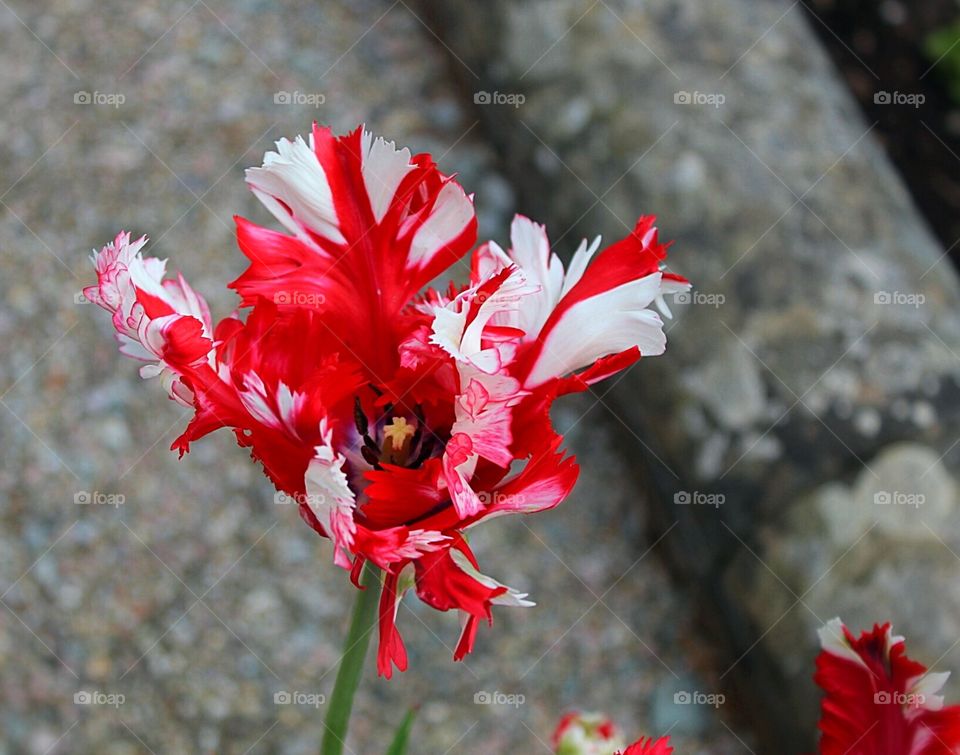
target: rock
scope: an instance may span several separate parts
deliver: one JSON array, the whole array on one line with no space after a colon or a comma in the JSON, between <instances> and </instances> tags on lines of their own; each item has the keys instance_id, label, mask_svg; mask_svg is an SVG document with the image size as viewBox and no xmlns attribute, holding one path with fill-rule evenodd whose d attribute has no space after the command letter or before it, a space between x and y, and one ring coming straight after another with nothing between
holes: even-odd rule
<instances>
[{"instance_id":1,"label":"rock","mask_svg":"<svg viewBox=\"0 0 960 755\"><path fill-rule=\"evenodd\" d=\"M935 450L920 445L903 443L885 447L873 463L860 473L852 492L853 506L866 511L872 510L879 529L889 537L898 541L940 541L941 533L949 533L956 509L956 483Z\"/></svg>"},{"instance_id":2,"label":"rock","mask_svg":"<svg viewBox=\"0 0 960 755\"><path fill-rule=\"evenodd\" d=\"M547 2L423 2L444 31L444 42L480 79L472 81L455 61L449 65L472 87L524 94L521 107L477 107L517 188L522 211L566 232L561 248L580 236L623 237L639 213L658 213L664 236L675 239L669 266L693 279L697 296L677 310L666 357L642 361L610 394L623 429L619 449L629 457L642 459L669 564L700 600L712 643L726 658L724 680L732 700L751 706L748 724L768 751L801 752L813 748L815 699L794 681L810 677L817 623L841 612L849 623L893 620L902 627L923 596L953 595L956 570L920 521L928 515L947 544L960 536L953 491L959 463L960 290L956 276L803 18L802 9L784 3L636 1L590 6L571 0ZM797 565L821 594L836 599L810 612L799 602L779 624L770 625L797 600L765 570L786 560ZM960 633L960 613L940 610L925 614L927 641L947 651ZM828 570L837 538L848 543L870 519L878 523L867 539L885 544L871 549L857 546L835 570ZM881 491L933 496L918 508L871 503ZM695 491L726 496L720 507L674 505L675 495ZM917 567L887 582L893 556L910 561L925 564L928 583L921 591ZM588 127L574 133L561 115L571 101L591 113ZM844 582L853 572L874 600L867 612Z\"/></svg>"},{"instance_id":3,"label":"rock","mask_svg":"<svg viewBox=\"0 0 960 755\"><path fill-rule=\"evenodd\" d=\"M732 340L710 356L709 360L689 378L689 389L707 408L716 423L729 432L750 428L762 418L766 404L763 384L757 362L751 356L746 347Z\"/></svg>"},{"instance_id":4,"label":"rock","mask_svg":"<svg viewBox=\"0 0 960 755\"><path fill-rule=\"evenodd\" d=\"M955 640L951 619L960 607L960 589L954 587L960 537L952 525L956 503L956 482L929 447L904 443L885 449L862 470L852 484L827 483L794 505L784 524L764 527L757 533L757 552L738 554L726 574L729 589L736 592L758 626L776 626L763 641L798 685L791 696L808 709L815 694L803 659L815 652L814 642L807 633L808 616L816 622L840 615L850 627L869 628L874 623L892 619L898 633L907 636L911 656L946 671L960 656L953 653ZM930 584L943 584L934 592Z\"/></svg>"}]
</instances>

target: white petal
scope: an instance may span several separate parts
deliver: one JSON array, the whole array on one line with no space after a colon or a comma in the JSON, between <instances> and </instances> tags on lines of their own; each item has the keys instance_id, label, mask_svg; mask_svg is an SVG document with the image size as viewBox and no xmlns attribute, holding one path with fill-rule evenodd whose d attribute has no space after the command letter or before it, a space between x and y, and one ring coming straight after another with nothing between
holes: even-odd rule
<instances>
[{"instance_id":1,"label":"white petal","mask_svg":"<svg viewBox=\"0 0 960 755\"><path fill-rule=\"evenodd\" d=\"M516 215L511 225L511 247L510 254L514 262L520 267L530 284L539 288L537 293L526 298L521 305L519 312L519 326L527 333L533 335L538 334L559 300L564 281L563 265L558 257L550 251L549 242L544 226L536 223L521 215Z\"/></svg>"},{"instance_id":2,"label":"white petal","mask_svg":"<svg viewBox=\"0 0 960 755\"><path fill-rule=\"evenodd\" d=\"M145 348L143 344L136 338L121 332L117 332L117 337L120 352L128 357L142 361L153 362L158 359L158 356Z\"/></svg>"},{"instance_id":3,"label":"white petal","mask_svg":"<svg viewBox=\"0 0 960 755\"><path fill-rule=\"evenodd\" d=\"M521 312L525 302L538 293L540 287L528 281L523 270L516 267L495 292L483 301L475 317L464 330L461 346L461 351L469 357L481 353L481 343L483 331L491 320L499 314L509 312ZM462 306L466 307L466 301L477 293L477 286L460 295L463 299Z\"/></svg>"},{"instance_id":4,"label":"white petal","mask_svg":"<svg viewBox=\"0 0 960 755\"><path fill-rule=\"evenodd\" d=\"M950 672L929 672L907 684L909 694L913 694L918 701L919 707L932 711L940 710L944 704L944 697L937 694L945 684L950 676Z\"/></svg>"},{"instance_id":5,"label":"white petal","mask_svg":"<svg viewBox=\"0 0 960 755\"><path fill-rule=\"evenodd\" d=\"M411 154L408 148L397 150L394 141L387 142L381 137L374 138L370 132L364 131L362 135L362 174L376 222L382 221L399 186L406 175L416 167L410 163Z\"/></svg>"},{"instance_id":6,"label":"white petal","mask_svg":"<svg viewBox=\"0 0 960 755\"><path fill-rule=\"evenodd\" d=\"M353 518L355 498L342 468L346 460L344 456L335 452L330 443L332 435L324 420L320 425L323 444L316 447L314 458L310 461L305 477L305 485L307 493L307 504L333 542L335 563L346 568L350 567L349 553L356 530L356 524Z\"/></svg>"},{"instance_id":7,"label":"white petal","mask_svg":"<svg viewBox=\"0 0 960 755\"><path fill-rule=\"evenodd\" d=\"M480 246L475 252L477 272L476 280L471 281L475 284L488 279L512 263L511 259L503 249L494 241L489 241Z\"/></svg>"},{"instance_id":8,"label":"white petal","mask_svg":"<svg viewBox=\"0 0 960 755\"><path fill-rule=\"evenodd\" d=\"M329 182L315 152L299 135L293 142L284 138L276 142L277 152L266 152L262 167L247 169L245 178L259 199L282 224L299 237L313 243L299 223L337 243L346 242L340 231ZM288 206L294 217L282 205Z\"/></svg>"},{"instance_id":9,"label":"white petal","mask_svg":"<svg viewBox=\"0 0 960 755\"><path fill-rule=\"evenodd\" d=\"M465 308L459 312L450 306L435 308L430 342L440 347L456 358L465 360L466 356L461 351L460 347L466 320L467 312Z\"/></svg>"},{"instance_id":10,"label":"white petal","mask_svg":"<svg viewBox=\"0 0 960 755\"><path fill-rule=\"evenodd\" d=\"M567 269L561 293L561 298L568 292L579 282L587 268L589 263L599 247L601 242L601 236L597 235L588 248L586 239L582 240L580 245L574 254Z\"/></svg>"},{"instance_id":11,"label":"white petal","mask_svg":"<svg viewBox=\"0 0 960 755\"><path fill-rule=\"evenodd\" d=\"M471 303L486 280L481 281L469 289L459 294L455 299L444 306L435 308L430 342L438 345L461 362L470 362L489 373L500 366L499 352L495 349L481 349L482 332L490 322L500 314L517 311L523 298L535 293L539 289L528 284L522 271L516 268L495 292L483 301L471 322L467 325L467 315Z\"/></svg>"},{"instance_id":12,"label":"white petal","mask_svg":"<svg viewBox=\"0 0 960 755\"><path fill-rule=\"evenodd\" d=\"M255 372L247 372L243 378L244 390L239 393L239 397L249 413L259 422L274 429L280 429L282 424L269 404L266 393L266 388L261 378Z\"/></svg>"},{"instance_id":13,"label":"white petal","mask_svg":"<svg viewBox=\"0 0 960 755\"><path fill-rule=\"evenodd\" d=\"M831 654L854 662L865 667L865 663L849 644L843 629L844 625L839 617L834 617L818 630L818 634L822 649Z\"/></svg>"},{"instance_id":14,"label":"white petal","mask_svg":"<svg viewBox=\"0 0 960 755\"><path fill-rule=\"evenodd\" d=\"M409 257L410 266L421 267L440 249L458 237L474 217L474 208L472 203L457 183L450 181L443 186L437 197L431 214L415 234L412 240Z\"/></svg>"},{"instance_id":15,"label":"white petal","mask_svg":"<svg viewBox=\"0 0 960 755\"><path fill-rule=\"evenodd\" d=\"M159 363L152 362L142 366L139 371L139 374L142 379L150 379L156 377L164 372L165 368Z\"/></svg>"},{"instance_id":16,"label":"white petal","mask_svg":"<svg viewBox=\"0 0 960 755\"><path fill-rule=\"evenodd\" d=\"M531 607L537 605L532 601L526 600L528 593L521 593L500 583L494 579L479 572L470 562L466 555L461 551L455 548L450 548L450 554L452 559L459 568L477 581L489 588L506 587L507 592L490 600L493 604L520 607Z\"/></svg>"},{"instance_id":17,"label":"white petal","mask_svg":"<svg viewBox=\"0 0 960 755\"><path fill-rule=\"evenodd\" d=\"M293 391L283 382L279 383L272 402L265 385L257 373L250 371L243 376L244 389L238 395L248 412L261 423L278 430L284 430L292 436L297 436L296 421L306 399L306 395Z\"/></svg>"},{"instance_id":18,"label":"white petal","mask_svg":"<svg viewBox=\"0 0 960 755\"><path fill-rule=\"evenodd\" d=\"M209 309L204 299L195 292L180 274L176 280L164 280L166 261L155 258L143 258L138 256L130 260L128 270L130 282L138 289L164 302L180 315L190 315L199 320L204 326L204 333L208 338L212 332L212 324Z\"/></svg>"},{"instance_id":19,"label":"white petal","mask_svg":"<svg viewBox=\"0 0 960 755\"><path fill-rule=\"evenodd\" d=\"M661 273L654 273L579 302L570 307L556 324L551 328L544 341L541 353L527 381L527 387L539 385L552 377L566 375L590 364L600 358L637 346L645 357L663 354L666 343L662 321L657 313L647 308L660 292Z\"/></svg>"},{"instance_id":20,"label":"white petal","mask_svg":"<svg viewBox=\"0 0 960 755\"><path fill-rule=\"evenodd\" d=\"M692 285L688 282L682 282L667 278L663 278L661 284L661 289L660 294L656 300L656 305L663 315L669 319L672 319L672 313L663 296L689 291Z\"/></svg>"},{"instance_id":21,"label":"white petal","mask_svg":"<svg viewBox=\"0 0 960 755\"><path fill-rule=\"evenodd\" d=\"M163 301L167 301L167 297L161 282L165 272L165 261L162 262L156 258L149 258L145 260L141 257L135 257L128 262L129 281L137 288Z\"/></svg>"}]
</instances>

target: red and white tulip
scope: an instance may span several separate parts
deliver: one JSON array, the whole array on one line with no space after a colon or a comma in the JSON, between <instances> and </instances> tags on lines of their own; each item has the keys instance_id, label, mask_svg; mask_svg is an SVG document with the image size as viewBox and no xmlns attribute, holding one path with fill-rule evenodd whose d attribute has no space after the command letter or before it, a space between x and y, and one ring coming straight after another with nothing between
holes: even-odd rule
<instances>
[{"instance_id":1,"label":"red and white tulip","mask_svg":"<svg viewBox=\"0 0 960 755\"><path fill-rule=\"evenodd\" d=\"M893 634L890 624L876 625L856 638L838 618L830 621L819 630L822 649L816 660L815 680L824 692L821 707L819 752L823 755L953 755L960 752L960 705L945 706L943 697L938 694L950 674L929 672L925 666L907 657L904 638Z\"/></svg>"},{"instance_id":2,"label":"red and white tulip","mask_svg":"<svg viewBox=\"0 0 960 755\"><path fill-rule=\"evenodd\" d=\"M396 622L400 600L408 588L437 610L460 610L463 627L455 659L471 651L480 620L491 622L493 605L533 606L522 594L481 573L463 533L489 517L553 508L572 490L579 469L550 423L549 408L556 397L579 390L665 348L663 295L688 289L686 280L663 269L666 252L650 216L641 218L628 236L601 250L599 240L581 245L566 270L551 249L544 228L519 215L513 222L509 251L489 242L473 252L469 284L439 293L424 287L467 255L477 239L473 201L453 178L442 174L427 154L414 155L360 128L340 138L315 124L309 139L281 140L246 177L251 189L287 232L236 218L238 244L250 265L230 286L241 296L241 311L213 325L205 302L182 279L164 280L164 262L141 255L145 239L134 242L123 232L94 257L99 282L86 290L87 297L112 313L122 352L144 362L142 376L162 375L171 397L196 409L194 417L173 446L183 454L195 440L218 428L230 428L278 489L297 499L303 520L333 543L334 563L351 570L355 583L366 560L383 569L378 668L385 677L408 664Z\"/></svg>"}]
</instances>

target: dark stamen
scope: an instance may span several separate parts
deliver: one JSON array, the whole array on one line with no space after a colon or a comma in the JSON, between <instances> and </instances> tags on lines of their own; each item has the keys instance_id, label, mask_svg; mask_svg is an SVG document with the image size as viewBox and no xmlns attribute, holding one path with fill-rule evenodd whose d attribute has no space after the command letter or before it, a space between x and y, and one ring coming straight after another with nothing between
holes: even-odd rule
<instances>
[{"instance_id":1,"label":"dark stamen","mask_svg":"<svg viewBox=\"0 0 960 755\"><path fill-rule=\"evenodd\" d=\"M363 457L374 469L379 470L382 468L380 464L380 457L379 450L375 451L365 445L361 449L361 454Z\"/></svg>"},{"instance_id":2,"label":"dark stamen","mask_svg":"<svg viewBox=\"0 0 960 755\"><path fill-rule=\"evenodd\" d=\"M427 459L429 457L434 445L434 438L425 438L423 441L420 452L414 461L410 466L412 468L416 468L422 465Z\"/></svg>"},{"instance_id":3,"label":"dark stamen","mask_svg":"<svg viewBox=\"0 0 960 755\"><path fill-rule=\"evenodd\" d=\"M422 437L423 433L423 429L425 426L425 420L422 408L418 403L414 410L415 417L417 421L417 426L411 441L411 448L417 448L418 444Z\"/></svg>"},{"instance_id":4,"label":"dark stamen","mask_svg":"<svg viewBox=\"0 0 960 755\"><path fill-rule=\"evenodd\" d=\"M364 436L368 433L369 423L368 419L363 409L359 396L355 396L354 414L355 424L359 434Z\"/></svg>"}]
</instances>

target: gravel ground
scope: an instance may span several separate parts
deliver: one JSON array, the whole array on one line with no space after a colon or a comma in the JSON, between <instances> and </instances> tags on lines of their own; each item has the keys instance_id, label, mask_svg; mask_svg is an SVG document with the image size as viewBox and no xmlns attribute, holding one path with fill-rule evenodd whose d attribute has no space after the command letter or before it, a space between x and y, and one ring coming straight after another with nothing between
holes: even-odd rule
<instances>
[{"instance_id":1,"label":"gravel ground","mask_svg":"<svg viewBox=\"0 0 960 755\"><path fill-rule=\"evenodd\" d=\"M226 434L205 440L182 462L166 449L187 417L117 354L105 315L76 296L92 278L86 256L122 228L152 236L152 252L181 269L221 317L237 303L223 284L241 272L244 258L234 249L230 217L235 212L266 221L241 176L279 136L305 132L314 118L345 131L363 120L377 132L432 152L478 196L482 234L502 235L514 199L462 96L448 83L433 35L405 4L202 0L132 5L115 1L51 0L41 5L17 0L0 8L0 158L0 339L5 344L0 365L0 597L0 753L314 753L321 735L322 706L275 704L276 692L329 695L353 591L331 560L327 542L316 537L289 506L274 506L270 487ZM540 605L521 616L503 609L465 664L450 663L457 621L407 599L400 616L412 669L387 683L368 671L348 744L354 753L380 752L409 704L421 705L414 752L538 752L559 716L571 706L606 710L630 732L656 734L670 729L680 753L746 751L710 708L673 705L674 692L712 688L691 666L697 644L688 611L649 546L632 471L613 446L604 407L589 399L567 403L558 415L586 469L573 499L556 511L523 521L496 521L475 535L476 551L493 575L530 592ZM474 704L479 691L524 695L520 707ZM94 492L119 505L75 505ZM275 103L282 91L305 104ZM102 704L82 704L84 691Z\"/></svg>"}]
</instances>

